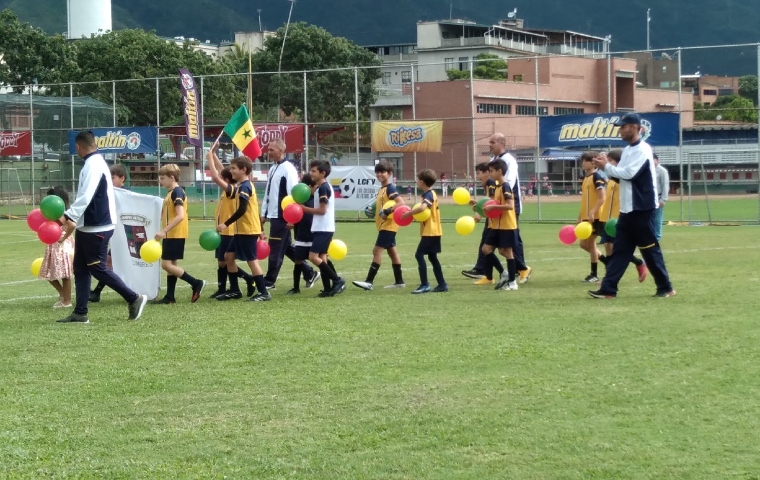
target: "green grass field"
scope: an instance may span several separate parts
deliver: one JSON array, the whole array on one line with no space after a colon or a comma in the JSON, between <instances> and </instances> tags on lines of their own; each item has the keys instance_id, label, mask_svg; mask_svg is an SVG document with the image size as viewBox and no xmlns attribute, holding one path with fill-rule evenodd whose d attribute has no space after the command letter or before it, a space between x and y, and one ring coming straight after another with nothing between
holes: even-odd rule
<instances>
[{"instance_id":1,"label":"green grass field","mask_svg":"<svg viewBox=\"0 0 760 480\"><path fill-rule=\"evenodd\" d=\"M588 259L577 246L565 247L557 240L558 225L524 225L523 234L533 277L515 293L474 286L458 272L473 265L479 236L456 236L451 223L444 226L442 263L451 291L445 294L410 295L418 280L413 254L418 239L416 226L403 229L398 238L408 289L365 292L351 286L342 296L316 299L318 286L296 298L283 296L290 283L290 264L286 261L272 303L218 302L206 299L190 305L188 289L179 290L178 305L148 307L139 322L127 321L126 305L112 293L90 308L91 325L55 324L66 313L50 308L57 298L51 286L31 278L28 266L44 249L23 222L4 221L0 231L0 478L94 478L525 479L690 479L760 479L759 430L760 327L757 313L760 249L757 227L665 227L663 244L677 297L655 300L652 280L639 285L632 269L623 280L617 300L595 301L586 296ZM337 236L348 244L349 254L337 267L348 280L364 280L375 234L371 224L339 224ZM215 261L192 240L183 263L190 273L214 283ZM375 283L380 286L393 282L387 258ZM192 221L192 238L212 223Z\"/></svg>"}]
</instances>

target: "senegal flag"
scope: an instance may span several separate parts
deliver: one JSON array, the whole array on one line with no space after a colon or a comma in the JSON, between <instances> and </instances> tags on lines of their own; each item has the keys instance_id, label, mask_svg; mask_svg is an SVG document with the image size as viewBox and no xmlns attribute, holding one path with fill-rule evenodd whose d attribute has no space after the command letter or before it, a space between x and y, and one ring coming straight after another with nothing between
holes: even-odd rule
<instances>
[{"instance_id":1,"label":"senegal flag","mask_svg":"<svg viewBox=\"0 0 760 480\"><path fill-rule=\"evenodd\" d=\"M254 127L249 116L246 106L242 105L227 123L223 130L225 134L229 136L236 147L246 156L253 160L261 156L261 148L257 139Z\"/></svg>"}]
</instances>

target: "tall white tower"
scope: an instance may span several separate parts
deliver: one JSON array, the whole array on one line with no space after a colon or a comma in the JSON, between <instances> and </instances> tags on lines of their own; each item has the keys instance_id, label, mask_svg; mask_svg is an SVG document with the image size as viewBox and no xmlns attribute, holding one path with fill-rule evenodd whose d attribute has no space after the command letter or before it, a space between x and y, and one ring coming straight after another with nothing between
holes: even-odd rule
<instances>
[{"instance_id":1,"label":"tall white tower","mask_svg":"<svg viewBox=\"0 0 760 480\"><path fill-rule=\"evenodd\" d=\"M67 37L70 39L78 39L84 37L89 37L93 34L101 34L112 30L112 9L111 0L67 0L67 8L68 28Z\"/></svg>"}]
</instances>

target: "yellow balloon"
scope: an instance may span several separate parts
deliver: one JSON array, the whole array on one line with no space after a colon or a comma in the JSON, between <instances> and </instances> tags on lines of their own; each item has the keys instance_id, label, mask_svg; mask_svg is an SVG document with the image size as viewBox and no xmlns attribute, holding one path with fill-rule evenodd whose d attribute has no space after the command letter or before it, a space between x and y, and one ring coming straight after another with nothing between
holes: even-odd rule
<instances>
[{"instance_id":1,"label":"yellow balloon","mask_svg":"<svg viewBox=\"0 0 760 480\"><path fill-rule=\"evenodd\" d=\"M474 231L476 223L472 216L463 216L458 219L455 225L455 229L458 234L463 235L469 235Z\"/></svg>"},{"instance_id":2,"label":"yellow balloon","mask_svg":"<svg viewBox=\"0 0 760 480\"><path fill-rule=\"evenodd\" d=\"M281 202L281 206L283 210L289 205L295 202L294 198L291 195L285 196Z\"/></svg>"},{"instance_id":3,"label":"yellow balloon","mask_svg":"<svg viewBox=\"0 0 760 480\"><path fill-rule=\"evenodd\" d=\"M428 208L419 213L413 215L414 220L415 220L421 223L426 221L430 218L431 214L431 211L429 207ZM415 209L421 205L420 203L414 205L413 209Z\"/></svg>"},{"instance_id":4,"label":"yellow balloon","mask_svg":"<svg viewBox=\"0 0 760 480\"><path fill-rule=\"evenodd\" d=\"M382 208L384 210L385 210L394 206L395 206L396 202L395 200L390 200L384 204Z\"/></svg>"},{"instance_id":5,"label":"yellow balloon","mask_svg":"<svg viewBox=\"0 0 760 480\"><path fill-rule=\"evenodd\" d=\"M142 245L140 249L140 256L142 260L148 263L152 263L157 261L161 258L162 250L161 244L155 240L149 240Z\"/></svg>"},{"instance_id":6,"label":"yellow balloon","mask_svg":"<svg viewBox=\"0 0 760 480\"><path fill-rule=\"evenodd\" d=\"M43 259L42 257L41 257L34 260L31 265L31 272L34 277L38 277L39 275Z\"/></svg>"},{"instance_id":7,"label":"yellow balloon","mask_svg":"<svg viewBox=\"0 0 760 480\"><path fill-rule=\"evenodd\" d=\"M592 225L588 222L585 221L578 224L575 228L575 233L577 238L581 240L587 239L593 234L593 229Z\"/></svg>"},{"instance_id":8,"label":"yellow balloon","mask_svg":"<svg viewBox=\"0 0 760 480\"><path fill-rule=\"evenodd\" d=\"M337 239L333 239L330 244L328 248L328 254L331 259L336 260L342 260L347 254L347 248L346 244L342 241Z\"/></svg>"},{"instance_id":9,"label":"yellow balloon","mask_svg":"<svg viewBox=\"0 0 760 480\"><path fill-rule=\"evenodd\" d=\"M458 205L465 205L469 203L470 199L470 195L468 190L462 187L457 187L454 191L452 195L454 202Z\"/></svg>"}]
</instances>

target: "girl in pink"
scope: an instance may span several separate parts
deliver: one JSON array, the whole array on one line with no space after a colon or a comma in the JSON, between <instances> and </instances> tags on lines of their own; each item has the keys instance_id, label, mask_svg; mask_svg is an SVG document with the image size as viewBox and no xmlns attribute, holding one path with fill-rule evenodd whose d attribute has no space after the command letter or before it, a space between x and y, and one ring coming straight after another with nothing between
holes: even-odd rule
<instances>
[{"instance_id":1,"label":"girl in pink","mask_svg":"<svg viewBox=\"0 0 760 480\"><path fill-rule=\"evenodd\" d=\"M67 308L71 307L71 294L72 262L74 247L74 239L71 235L63 244L56 242L47 246L44 255L38 278L48 281L55 288L59 295L58 301L52 306L55 308ZM64 201L65 209L69 207L69 197L67 192L61 185L48 190L47 195L57 195Z\"/></svg>"}]
</instances>

